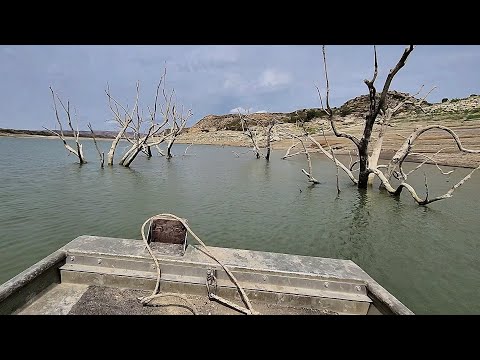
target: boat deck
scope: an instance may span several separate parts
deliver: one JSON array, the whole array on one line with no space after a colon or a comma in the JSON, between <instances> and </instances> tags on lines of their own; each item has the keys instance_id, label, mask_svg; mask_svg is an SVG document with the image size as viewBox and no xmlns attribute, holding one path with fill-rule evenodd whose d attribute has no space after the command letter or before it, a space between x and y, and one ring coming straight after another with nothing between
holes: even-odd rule
<instances>
[{"instance_id":1,"label":"boat deck","mask_svg":"<svg viewBox=\"0 0 480 360\"><path fill-rule=\"evenodd\" d=\"M58 284L49 289L33 303L17 312L20 315L33 315L37 314L46 315L193 315L192 308L181 299L169 296L157 299L151 303L155 306L144 306L138 301L139 297L151 295L150 291L72 284ZM308 308L304 307L284 306L277 304L266 304L261 302L251 301L254 309L265 315L337 315L332 311ZM192 295L184 295L195 307L197 315L240 315L238 311L215 301L211 301L208 296ZM239 302L237 305L245 306Z\"/></svg>"},{"instance_id":2,"label":"boat deck","mask_svg":"<svg viewBox=\"0 0 480 360\"><path fill-rule=\"evenodd\" d=\"M85 235L77 238L31 267L0 286L0 314L147 314L188 314L193 313L185 301L177 297L162 297L151 300L156 306L143 306L137 298L151 295L157 280L156 265L141 240L112 238ZM209 251L229 268L246 293L254 309L261 314L413 314L410 310L373 279L354 262L347 260L215 247L209 247ZM190 245L179 255L175 247L159 248L153 251L159 263L161 272L160 293L175 293L188 298L199 314L241 314L236 310L209 298L206 284L212 276L215 280L213 294L244 308L244 304L236 287L222 267L195 245Z\"/></svg>"}]
</instances>

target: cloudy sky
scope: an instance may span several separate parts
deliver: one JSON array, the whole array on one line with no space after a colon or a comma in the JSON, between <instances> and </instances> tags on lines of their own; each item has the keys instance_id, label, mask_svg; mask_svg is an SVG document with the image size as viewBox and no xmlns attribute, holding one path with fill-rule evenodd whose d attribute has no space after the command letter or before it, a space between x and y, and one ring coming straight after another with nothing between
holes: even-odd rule
<instances>
[{"instance_id":1,"label":"cloudy sky","mask_svg":"<svg viewBox=\"0 0 480 360\"><path fill-rule=\"evenodd\" d=\"M153 104L155 87L165 65L167 68L167 86L175 89L178 101L194 111L189 126L208 114L225 114L242 108L251 111L288 112L303 108L319 107L315 85L323 86L323 71L321 46L291 45L287 46L259 45L250 46L244 45L197 45L193 46L177 45L136 45L132 46L106 45L74 45L70 46L36 45L0 46L0 128L37 129L56 126L49 86L53 87L64 100L69 100L76 108L81 129L86 129L86 123L91 122L94 128L104 130L114 129L105 91L108 82L113 96L123 104L130 105L134 102L136 80L140 81L140 105L145 109ZM480 94L480 46L440 45L420 45L415 48L407 63L394 80L391 89L413 93L423 84L428 88L438 86L428 99L434 103L444 98L466 97L473 93ZM363 79L372 77L373 50L370 45L338 46L327 46L327 60L329 71L332 106L340 106L347 100L367 92ZM377 46L379 65L379 77L376 84L380 89L386 75L402 54L404 46L394 45Z\"/></svg>"}]
</instances>

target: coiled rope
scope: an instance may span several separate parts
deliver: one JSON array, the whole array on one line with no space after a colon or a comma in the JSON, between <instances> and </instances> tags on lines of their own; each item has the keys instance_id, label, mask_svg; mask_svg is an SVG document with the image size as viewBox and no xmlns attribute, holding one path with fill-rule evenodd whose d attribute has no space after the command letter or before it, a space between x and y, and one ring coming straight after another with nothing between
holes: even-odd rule
<instances>
[{"instance_id":1,"label":"coiled rope","mask_svg":"<svg viewBox=\"0 0 480 360\"><path fill-rule=\"evenodd\" d=\"M161 272L160 265L151 248L145 236L145 227L152 219L159 217L168 217L180 221L186 229L203 248L197 248L218 263L222 267L238 290L244 303L246 304L247 309L239 306L208 291L209 297L231 307L232 307L249 315L258 315L259 313L254 310L245 292L231 271L217 258L210 252L205 244L191 229L188 225L186 219L183 219L175 215L167 213L161 213L148 218L143 224L141 228L141 235L147 249L155 263L157 272L157 279L155 288L150 296L139 298L140 302L144 305L148 305L153 299L161 297L176 297L182 299L193 314L198 314L198 312L194 305L185 297L179 294L173 293L159 293L161 276Z\"/></svg>"}]
</instances>

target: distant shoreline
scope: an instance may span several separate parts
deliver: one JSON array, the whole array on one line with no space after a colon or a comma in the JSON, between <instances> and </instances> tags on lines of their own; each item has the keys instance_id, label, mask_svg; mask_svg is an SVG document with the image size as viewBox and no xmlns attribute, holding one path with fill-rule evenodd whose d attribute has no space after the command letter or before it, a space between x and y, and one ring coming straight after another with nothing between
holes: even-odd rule
<instances>
[{"instance_id":1,"label":"distant shoreline","mask_svg":"<svg viewBox=\"0 0 480 360\"><path fill-rule=\"evenodd\" d=\"M28 130L20 129L0 128L0 137L7 137L40 138L58 138L57 136L45 130ZM104 131L100 131L95 133L95 138L98 140L104 139L113 140L116 136L116 132ZM80 131L80 138L88 138L92 139L91 133L88 131ZM74 139L72 131L64 131L65 138Z\"/></svg>"},{"instance_id":2,"label":"distant shoreline","mask_svg":"<svg viewBox=\"0 0 480 360\"><path fill-rule=\"evenodd\" d=\"M36 130L28 130L6 129L0 129L0 137L28 138L41 138L54 139L58 139L58 136L51 134L46 131ZM95 134L95 140L113 140L116 136L108 136L100 134L99 135ZM64 131L65 137L67 139L75 139L69 132ZM93 137L81 133L80 136L81 139L93 139Z\"/></svg>"}]
</instances>

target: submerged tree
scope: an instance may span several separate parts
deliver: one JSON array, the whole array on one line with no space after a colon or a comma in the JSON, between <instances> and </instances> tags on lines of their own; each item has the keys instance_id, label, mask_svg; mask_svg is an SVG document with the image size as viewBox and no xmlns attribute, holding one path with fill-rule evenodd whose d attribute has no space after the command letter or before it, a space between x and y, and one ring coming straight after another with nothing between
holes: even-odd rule
<instances>
[{"instance_id":1,"label":"submerged tree","mask_svg":"<svg viewBox=\"0 0 480 360\"><path fill-rule=\"evenodd\" d=\"M439 125L431 125L414 130L390 161L388 165L378 165L379 156L382 148L384 135L392 117L403 106L408 103L419 106L426 97L417 102L413 102L413 96L402 101L393 108L388 107L387 99L390 86L395 76L404 66L410 54L414 50L414 46L410 45L404 51L394 68L389 71L383 86L382 92L378 95L374 84L378 74L378 67L376 47L374 47L374 72L371 80L363 80L369 89L369 109L365 119L364 128L361 138L338 130L335 123L333 113L329 101L329 94L330 90L326 60L325 45L322 48L326 89L325 98L325 107L320 90L317 88L320 100L321 107L328 117L328 121L335 136L349 139L355 146L358 159L348 167L343 164L330 153L317 141L311 135L307 136L316 146L324 154L349 176L352 182L360 188L366 188L371 185L374 176L379 178L384 189L393 196L399 196L404 188L408 190L415 201L420 205L424 205L450 197L456 188L465 183L480 166L474 169L466 176L458 182L446 193L437 197L429 198L427 179L425 175L425 183L426 195L425 199L420 198L414 188L406 182L408 174L419 169L426 161L407 174L403 170L402 165L404 161L411 152L414 142L425 132L435 129L443 130L451 135L460 151L470 153L480 153L480 150L473 150L464 148L459 138L453 130L447 127ZM374 124L381 125L374 148L370 149ZM390 183L392 175L402 182L396 188ZM353 173L352 167L357 164L359 165L358 179ZM283 158L289 157L294 144ZM301 151L293 155L304 153ZM386 169L385 173L380 169Z\"/></svg>"},{"instance_id":2,"label":"submerged tree","mask_svg":"<svg viewBox=\"0 0 480 360\"><path fill-rule=\"evenodd\" d=\"M191 110L185 113L182 106L180 113L177 109L175 91L168 92L165 87L166 71L165 69L156 88L155 96L152 108L147 107L149 116L145 117L139 106L139 84L137 81L136 90L136 97L135 102L131 110L129 110L118 102L110 93L109 89L106 91L110 108L118 125L120 130L113 142L108 155L108 164L112 166L115 149L122 138L129 142L130 146L124 154L118 164L129 167L141 151L144 152L148 157L152 157L151 147L156 146L162 155L162 151L157 146L168 140L167 151L167 157L172 158L171 148L176 138L184 128L189 117L192 115ZM161 121L157 123L157 115L160 114ZM170 124L170 128L166 127Z\"/></svg>"},{"instance_id":3,"label":"submerged tree","mask_svg":"<svg viewBox=\"0 0 480 360\"><path fill-rule=\"evenodd\" d=\"M78 159L80 164L83 164L87 162L84 155L83 150L83 146L80 142L79 139L78 120L76 118L77 125L77 129L76 130L73 128L71 114L70 106L70 102L68 100L66 107L59 96L54 91L51 86L50 89L52 95L55 114L56 119L59 126L59 132L43 127L46 130L50 132L59 137L62 141L66 149L71 153L75 155ZM65 113L67 119L67 123L70 128L76 144L76 149L72 148L67 142L64 134L62 124L58 110L57 105L57 100L58 100ZM76 117L76 112L74 112L75 116Z\"/></svg>"},{"instance_id":4,"label":"submerged tree","mask_svg":"<svg viewBox=\"0 0 480 360\"><path fill-rule=\"evenodd\" d=\"M273 131L275 126L279 123L277 119L270 120L267 124L260 125L257 121L255 130L252 125L253 120L249 118L249 114L242 114L239 110L239 118L243 133L251 140L253 146L252 150L254 153L256 158L264 157L268 161L270 160L273 138ZM265 154L262 153L260 149L262 140L264 141ZM261 127L261 131L259 131L258 127Z\"/></svg>"}]
</instances>

